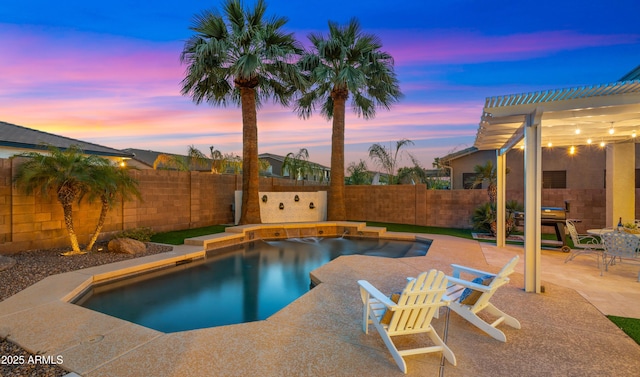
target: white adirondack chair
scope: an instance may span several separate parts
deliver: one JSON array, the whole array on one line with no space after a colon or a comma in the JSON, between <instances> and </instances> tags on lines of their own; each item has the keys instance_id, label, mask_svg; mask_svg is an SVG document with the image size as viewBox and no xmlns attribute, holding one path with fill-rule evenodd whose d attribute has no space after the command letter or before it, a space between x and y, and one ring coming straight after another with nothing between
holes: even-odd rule
<instances>
[{"instance_id":1,"label":"white adirondack chair","mask_svg":"<svg viewBox=\"0 0 640 377\"><path fill-rule=\"evenodd\" d=\"M373 324L402 372L407 373L407 367L403 356L435 352L442 352L447 360L452 364L456 366L456 360L454 354L438 335L431 324L432 319L442 306L446 306L448 302L442 300L448 283L444 272L433 269L421 274L416 278L410 280L395 302L368 282L364 280L359 280L360 290L363 303L363 331L368 334L369 324ZM426 333L434 344L433 346L412 349L398 350L390 337L400 335L419 334L417 333Z\"/></svg>"},{"instance_id":2,"label":"white adirondack chair","mask_svg":"<svg viewBox=\"0 0 640 377\"><path fill-rule=\"evenodd\" d=\"M446 295L450 300L450 309L495 339L506 342L506 335L496 327L502 323L517 329L522 328L518 320L495 307L490 300L498 288L510 282L508 276L512 273L519 259L516 254L502 269L497 275L492 273L453 264L453 276L447 276L449 283ZM493 323L488 323L477 315L482 310L498 318ZM475 277L471 282L460 278L462 272Z\"/></svg>"}]
</instances>

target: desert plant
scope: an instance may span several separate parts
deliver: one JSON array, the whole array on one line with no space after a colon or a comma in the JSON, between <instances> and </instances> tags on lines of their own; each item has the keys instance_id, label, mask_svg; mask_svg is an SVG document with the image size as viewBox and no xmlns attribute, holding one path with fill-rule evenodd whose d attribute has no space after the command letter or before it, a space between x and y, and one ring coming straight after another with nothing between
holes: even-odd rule
<instances>
[{"instance_id":1,"label":"desert plant","mask_svg":"<svg viewBox=\"0 0 640 377\"><path fill-rule=\"evenodd\" d=\"M138 228L130 229L119 232L113 238L129 238L137 240L143 242L149 242L155 233L151 228L147 227L142 227Z\"/></svg>"},{"instance_id":2,"label":"desert plant","mask_svg":"<svg viewBox=\"0 0 640 377\"><path fill-rule=\"evenodd\" d=\"M497 230L497 223L496 204L491 202L487 202L475 208L472 217L472 222L474 229L482 230L489 232L492 236L496 236ZM507 237L512 233L516 226L515 221L515 212L523 210L523 205L514 200L506 202L505 225L505 233Z\"/></svg>"}]
</instances>

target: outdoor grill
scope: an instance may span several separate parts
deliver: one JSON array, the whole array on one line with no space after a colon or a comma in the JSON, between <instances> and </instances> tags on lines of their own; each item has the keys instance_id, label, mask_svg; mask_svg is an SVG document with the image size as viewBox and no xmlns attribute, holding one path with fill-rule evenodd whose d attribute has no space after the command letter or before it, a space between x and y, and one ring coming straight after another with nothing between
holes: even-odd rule
<instances>
[{"instance_id":1,"label":"outdoor grill","mask_svg":"<svg viewBox=\"0 0 640 377\"><path fill-rule=\"evenodd\" d=\"M562 243L562 251L569 253L570 249L566 242L565 229L566 213L568 210L568 202L565 202L566 208L556 207L541 207L541 226L552 226L555 230L557 240ZM524 226L525 212L516 212L514 214L517 226Z\"/></svg>"}]
</instances>

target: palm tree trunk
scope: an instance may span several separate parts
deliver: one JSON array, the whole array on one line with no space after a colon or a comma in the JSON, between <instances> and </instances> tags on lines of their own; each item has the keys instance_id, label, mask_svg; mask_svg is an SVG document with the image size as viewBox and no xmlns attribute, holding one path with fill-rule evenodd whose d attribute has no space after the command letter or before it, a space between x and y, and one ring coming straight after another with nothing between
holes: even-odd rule
<instances>
[{"instance_id":1,"label":"palm tree trunk","mask_svg":"<svg viewBox=\"0 0 640 377\"><path fill-rule=\"evenodd\" d=\"M242 108L243 134L243 189L241 214L239 224L260 224L261 220L259 202L259 175L258 152L257 117L255 94L255 89L246 87L240 87Z\"/></svg>"},{"instance_id":2,"label":"palm tree trunk","mask_svg":"<svg viewBox=\"0 0 640 377\"><path fill-rule=\"evenodd\" d=\"M90 253L100 233L106 219L106 216L110 208L109 201L104 197L101 199L102 203L101 212L99 218L96 228L85 250Z\"/></svg>"},{"instance_id":3,"label":"palm tree trunk","mask_svg":"<svg viewBox=\"0 0 640 377\"><path fill-rule=\"evenodd\" d=\"M336 91L334 90L331 95L334 103L333 114L331 165L331 178L328 195L328 220L337 221L342 221L346 220L346 211L344 195L345 190L344 185L344 144L345 122L345 104L348 96L348 92Z\"/></svg>"},{"instance_id":4,"label":"palm tree trunk","mask_svg":"<svg viewBox=\"0 0 640 377\"><path fill-rule=\"evenodd\" d=\"M72 204L73 203L69 202L62 203L65 225L67 229L71 244L72 248L72 252L62 253L65 255L83 254L80 249L76 234L74 229L72 217Z\"/></svg>"}]
</instances>

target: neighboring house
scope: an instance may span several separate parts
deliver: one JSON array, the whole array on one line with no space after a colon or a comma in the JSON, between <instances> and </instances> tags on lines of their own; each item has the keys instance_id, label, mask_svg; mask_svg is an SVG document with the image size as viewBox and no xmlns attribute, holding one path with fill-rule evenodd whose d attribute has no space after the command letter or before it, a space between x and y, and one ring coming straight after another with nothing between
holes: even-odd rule
<instances>
[{"instance_id":1,"label":"neighboring house","mask_svg":"<svg viewBox=\"0 0 640 377\"><path fill-rule=\"evenodd\" d=\"M78 146L86 154L91 155L95 155L109 159L117 163L121 163L130 159L133 155L125 151L115 149L92 143L70 138L41 131L0 121L0 158L8 158L17 154L29 152L46 152L48 144L63 150L68 148L73 145Z\"/></svg>"},{"instance_id":2,"label":"neighboring house","mask_svg":"<svg viewBox=\"0 0 640 377\"><path fill-rule=\"evenodd\" d=\"M591 146L578 146L575 155L569 155L567 148L559 147L542 147L542 188L566 188L601 189L605 188L606 153L604 148L595 145ZM496 165L496 150L478 150L474 146L439 158L451 170L453 189L484 189L486 185L471 187L475 179L474 167L478 165L485 165L488 160ZM522 190L524 186L524 152L518 148L508 152L506 159L509 171L506 177L506 187L510 190ZM640 166L640 149L636 146L636 166ZM636 168L636 188L640 188L640 172Z\"/></svg>"},{"instance_id":3,"label":"neighboring house","mask_svg":"<svg viewBox=\"0 0 640 377\"><path fill-rule=\"evenodd\" d=\"M184 162L185 166L189 167L193 171L200 171L211 172L211 160L208 158L206 164L204 164L189 166L189 157L185 155L181 155L156 151L131 148L123 149L133 155L130 165L140 169L154 169L154 164L160 155L164 155L179 159ZM163 169L172 170L179 170L176 168L172 168L162 167Z\"/></svg>"},{"instance_id":4,"label":"neighboring house","mask_svg":"<svg viewBox=\"0 0 640 377\"><path fill-rule=\"evenodd\" d=\"M271 165L269 174L276 177L290 177L290 172L285 168L283 172L283 167L285 156L282 156L269 153L263 153L258 156L261 160L266 160ZM328 182L330 179L330 168L314 162L309 161L312 171L303 177L298 177L299 180L305 180L319 182Z\"/></svg>"}]
</instances>

